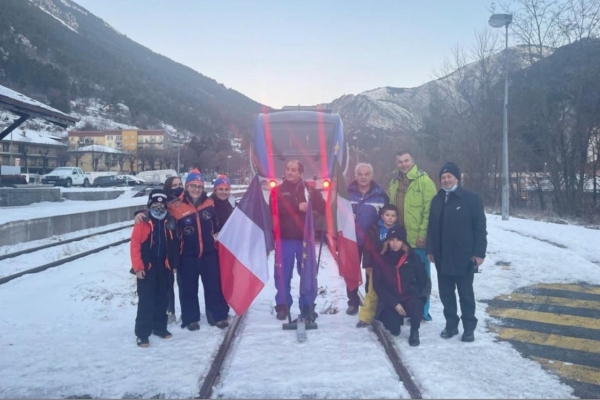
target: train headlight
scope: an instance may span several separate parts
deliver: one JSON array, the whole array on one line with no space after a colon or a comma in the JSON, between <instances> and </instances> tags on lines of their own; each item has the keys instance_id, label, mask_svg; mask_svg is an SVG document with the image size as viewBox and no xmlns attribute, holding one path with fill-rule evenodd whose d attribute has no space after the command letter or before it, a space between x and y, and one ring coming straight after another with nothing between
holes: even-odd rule
<instances>
[{"instance_id":1,"label":"train headlight","mask_svg":"<svg viewBox=\"0 0 600 400\"><path fill-rule=\"evenodd\" d=\"M269 180L269 187L272 189L276 187L277 186L277 182L275 180L271 180L270 182Z\"/></svg>"},{"instance_id":2,"label":"train headlight","mask_svg":"<svg viewBox=\"0 0 600 400\"><path fill-rule=\"evenodd\" d=\"M329 188L330 186L330 181L328 180L324 180L322 183L322 187L325 189Z\"/></svg>"}]
</instances>

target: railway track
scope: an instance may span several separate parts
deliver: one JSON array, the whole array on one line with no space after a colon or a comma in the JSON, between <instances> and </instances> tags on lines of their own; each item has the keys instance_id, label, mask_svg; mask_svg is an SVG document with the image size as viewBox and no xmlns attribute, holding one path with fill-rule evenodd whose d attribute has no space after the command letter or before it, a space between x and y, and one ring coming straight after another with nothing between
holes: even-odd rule
<instances>
[{"instance_id":1,"label":"railway track","mask_svg":"<svg viewBox=\"0 0 600 400\"><path fill-rule=\"evenodd\" d=\"M14 258L26 254L28 254L43 250L48 249L70 243L76 242L88 238L95 236L114 232L126 229L131 229L132 224L125 227L120 227L106 230L70 239L64 240L57 242L30 248L15 252L2 255L0 255L0 261L7 259Z\"/></svg>"},{"instance_id":2,"label":"railway track","mask_svg":"<svg viewBox=\"0 0 600 400\"><path fill-rule=\"evenodd\" d=\"M4 284L27 274L33 274L71 262L90 255L96 253L100 252L109 248L129 242L131 238L121 240L89 250L55 261L22 271L0 278L0 285ZM122 229L131 229L130 228L119 228ZM64 245L64 242L59 243Z\"/></svg>"},{"instance_id":3,"label":"railway track","mask_svg":"<svg viewBox=\"0 0 600 400\"><path fill-rule=\"evenodd\" d=\"M230 350L234 347L236 338L242 338L239 329L245 316L243 315L235 318L228 332L224 338L206 374L199 383L199 392L196 398L207 399L213 397L213 390L219 382L221 377L221 369L225 361L230 355ZM422 395L419 386L408 369L403 362L396 347L395 341L386 331L382 324L378 321L374 321L372 325L372 329L391 364L398 378L402 383L412 399L421 399Z\"/></svg>"}]
</instances>

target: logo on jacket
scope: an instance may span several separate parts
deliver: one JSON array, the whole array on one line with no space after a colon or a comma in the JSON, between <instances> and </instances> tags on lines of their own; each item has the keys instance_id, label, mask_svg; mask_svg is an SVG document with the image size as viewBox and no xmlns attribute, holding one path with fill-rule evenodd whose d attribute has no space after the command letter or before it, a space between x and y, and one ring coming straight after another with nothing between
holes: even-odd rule
<instances>
[{"instance_id":1,"label":"logo on jacket","mask_svg":"<svg viewBox=\"0 0 600 400\"><path fill-rule=\"evenodd\" d=\"M206 210L205 209L202 213L202 218L205 220L210 220L212 217L212 215L210 211Z\"/></svg>"},{"instance_id":2,"label":"logo on jacket","mask_svg":"<svg viewBox=\"0 0 600 400\"><path fill-rule=\"evenodd\" d=\"M194 226L185 226L183 229L183 231L184 235L189 236L193 235L195 232Z\"/></svg>"}]
</instances>

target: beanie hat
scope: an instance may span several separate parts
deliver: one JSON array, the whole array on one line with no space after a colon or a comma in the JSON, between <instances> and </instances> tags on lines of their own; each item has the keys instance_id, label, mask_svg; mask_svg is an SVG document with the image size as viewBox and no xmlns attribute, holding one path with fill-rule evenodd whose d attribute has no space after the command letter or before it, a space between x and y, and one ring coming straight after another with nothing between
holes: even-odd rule
<instances>
[{"instance_id":1,"label":"beanie hat","mask_svg":"<svg viewBox=\"0 0 600 400\"><path fill-rule=\"evenodd\" d=\"M185 182L185 186L187 186L192 183L201 184L205 183L204 182L202 174L199 170L195 169L191 171L190 171L187 177Z\"/></svg>"},{"instance_id":2,"label":"beanie hat","mask_svg":"<svg viewBox=\"0 0 600 400\"><path fill-rule=\"evenodd\" d=\"M400 240L405 243L407 243L407 236L405 228L404 228L400 226L396 226L389 229L386 236L386 240L391 240L389 239L395 238Z\"/></svg>"},{"instance_id":3,"label":"beanie hat","mask_svg":"<svg viewBox=\"0 0 600 400\"><path fill-rule=\"evenodd\" d=\"M161 189L153 189L150 193L148 199L147 205L149 208L152 204L156 202L163 203L166 205L167 201L167 196L165 192Z\"/></svg>"},{"instance_id":4,"label":"beanie hat","mask_svg":"<svg viewBox=\"0 0 600 400\"><path fill-rule=\"evenodd\" d=\"M446 173L450 173L456 177L459 182L461 179L461 175L460 171L458 167L455 163L451 162L446 162L442 167L439 174L439 178L441 181L441 178L442 174Z\"/></svg>"},{"instance_id":5,"label":"beanie hat","mask_svg":"<svg viewBox=\"0 0 600 400\"><path fill-rule=\"evenodd\" d=\"M213 187L215 189L219 187L220 186L226 186L231 187L231 184L229 180L226 175L222 174L220 174L214 182Z\"/></svg>"}]
</instances>

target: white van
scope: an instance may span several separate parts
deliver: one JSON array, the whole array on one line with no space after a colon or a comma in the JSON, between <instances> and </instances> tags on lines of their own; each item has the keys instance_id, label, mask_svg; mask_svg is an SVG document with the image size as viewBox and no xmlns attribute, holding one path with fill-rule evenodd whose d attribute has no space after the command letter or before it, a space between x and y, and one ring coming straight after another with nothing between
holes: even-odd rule
<instances>
[{"instance_id":1,"label":"white van","mask_svg":"<svg viewBox=\"0 0 600 400\"><path fill-rule=\"evenodd\" d=\"M177 176L176 170L172 169L165 169L167 170L162 170L144 171L137 174L136 177L137 178L144 181L148 185L162 185L165 183L166 179L172 176Z\"/></svg>"}]
</instances>

